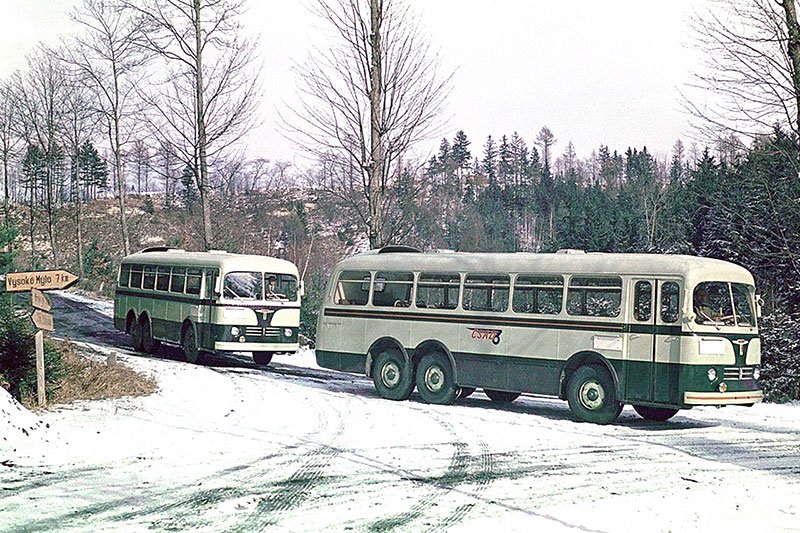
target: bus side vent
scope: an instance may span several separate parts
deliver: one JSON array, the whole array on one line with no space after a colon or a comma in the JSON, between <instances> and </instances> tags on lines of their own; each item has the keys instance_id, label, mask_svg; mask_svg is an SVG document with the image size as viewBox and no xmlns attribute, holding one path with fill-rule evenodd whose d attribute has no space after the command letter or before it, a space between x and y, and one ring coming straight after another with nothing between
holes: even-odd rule
<instances>
[{"instance_id":1,"label":"bus side vent","mask_svg":"<svg viewBox=\"0 0 800 533\"><path fill-rule=\"evenodd\" d=\"M182 252L186 251L182 249L173 248L165 246L157 246L153 247L149 247L142 250L138 253L162 252Z\"/></svg>"},{"instance_id":2,"label":"bus side vent","mask_svg":"<svg viewBox=\"0 0 800 533\"><path fill-rule=\"evenodd\" d=\"M587 253L583 250L577 249L560 249L555 253L558 254L572 255L575 254L583 254Z\"/></svg>"},{"instance_id":3,"label":"bus side vent","mask_svg":"<svg viewBox=\"0 0 800 533\"><path fill-rule=\"evenodd\" d=\"M382 248L378 251L379 254L388 253L399 253L404 252L417 253L421 253L421 250L413 247L400 245L390 245Z\"/></svg>"}]
</instances>

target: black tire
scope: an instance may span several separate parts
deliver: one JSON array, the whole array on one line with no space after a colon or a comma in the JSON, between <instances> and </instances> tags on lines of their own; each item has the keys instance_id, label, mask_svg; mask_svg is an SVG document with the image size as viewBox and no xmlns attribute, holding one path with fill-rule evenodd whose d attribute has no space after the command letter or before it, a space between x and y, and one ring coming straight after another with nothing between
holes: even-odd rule
<instances>
[{"instance_id":1,"label":"black tire","mask_svg":"<svg viewBox=\"0 0 800 533\"><path fill-rule=\"evenodd\" d=\"M156 353L161 343L153 337L151 321L146 316L140 317L140 328L142 341L142 351L152 354Z\"/></svg>"},{"instance_id":2,"label":"black tire","mask_svg":"<svg viewBox=\"0 0 800 533\"><path fill-rule=\"evenodd\" d=\"M408 399L414 389L413 368L398 350L386 350L378 354L373 364L372 371L373 382L378 393L382 398L399 401Z\"/></svg>"},{"instance_id":3,"label":"black tire","mask_svg":"<svg viewBox=\"0 0 800 533\"><path fill-rule=\"evenodd\" d=\"M567 398L570 409L581 420L598 424L608 424L612 422L619 416L621 403L616 398L615 385L607 370L599 366L584 366L577 369L570 378L567 387Z\"/></svg>"},{"instance_id":4,"label":"black tire","mask_svg":"<svg viewBox=\"0 0 800 533\"><path fill-rule=\"evenodd\" d=\"M272 352L266 352L258 351L253 353L253 358L256 364L263 366L269 365L273 357L274 353Z\"/></svg>"},{"instance_id":5,"label":"black tire","mask_svg":"<svg viewBox=\"0 0 800 533\"><path fill-rule=\"evenodd\" d=\"M468 397L473 394L476 390L476 388L472 387L461 387L459 390L457 397L459 399L463 399Z\"/></svg>"},{"instance_id":6,"label":"black tire","mask_svg":"<svg viewBox=\"0 0 800 533\"><path fill-rule=\"evenodd\" d=\"M484 389L484 392L492 401L500 403L510 403L517 399L521 394L518 392L511 392L488 389Z\"/></svg>"},{"instance_id":7,"label":"black tire","mask_svg":"<svg viewBox=\"0 0 800 533\"><path fill-rule=\"evenodd\" d=\"M181 343L185 359L188 363L198 364L201 360L201 354L195 326L190 323L184 327Z\"/></svg>"},{"instance_id":8,"label":"black tire","mask_svg":"<svg viewBox=\"0 0 800 533\"><path fill-rule=\"evenodd\" d=\"M663 422L673 417L679 410L670 408L660 408L637 405L633 405L634 410L644 419L651 421Z\"/></svg>"},{"instance_id":9,"label":"black tire","mask_svg":"<svg viewBox=\"0 0 800 533\"><path fill-rule=\"evenodd\" d=\"M454 384L453 371L449 359L440 352L423 356L416 370L416 386L421 397L426 403L447 405L453 403L458 392L458 387Z\"/></svg>"},{"instance_id":10,"label":"black tire","mask_svg":"<svg viewBox=\"0 0 800 533\"><path fill-rule=\"evenodd\" d=\"M130 332L132 346L136 352L144 352L143 341L143 334L142 327L140 321L137 320L133 322Z\"/></svg>"}]
</instances>

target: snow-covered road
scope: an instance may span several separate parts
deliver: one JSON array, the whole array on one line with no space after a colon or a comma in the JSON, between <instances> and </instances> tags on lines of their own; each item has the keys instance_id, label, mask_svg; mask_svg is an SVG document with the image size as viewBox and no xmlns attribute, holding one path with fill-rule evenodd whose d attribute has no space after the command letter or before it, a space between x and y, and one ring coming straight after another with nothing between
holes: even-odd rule
<instances>
[{"instance_id":1,"label":"snow-covered road","mask_svg":"<svg viewBox=\"0 0 800 533\"><path fill-rule=\"evenodd\" d=\"M144 357L107 344L115 338L102 306L58 298L57 305L69 310L69 317L56 315L56 325L75 322L68 333L104 353L113 349L126 364L157 377L161 391L145 398L80 403L40 415L49 428L42 427L0 449L0 530L135 530L420 531L686 531L690 530L763 531L800 530L800 405L757 405L752 408L695 408L664 423L645 422L628 407L612 427L575 422L564 401L524 396L509 406L499 407L479 392L453 406L427 406L415 395L406 403L380 399L367 378L318 369L309 350L292 357L278 355L271 366L262 370L245 357L215 358L205 367L165 358Z\"/></svg>"}]
</instances>

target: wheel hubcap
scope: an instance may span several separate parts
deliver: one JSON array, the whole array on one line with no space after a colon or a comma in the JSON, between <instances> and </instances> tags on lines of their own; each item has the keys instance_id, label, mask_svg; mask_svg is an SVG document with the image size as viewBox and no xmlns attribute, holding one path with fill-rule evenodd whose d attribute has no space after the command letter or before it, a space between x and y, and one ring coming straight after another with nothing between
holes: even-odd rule
<instances>
[{"instance_id":1,"label":"wheel hubcap","mask_svg":"<svg viewBox=\"0 0 800 533\"><path fill-rule=\"evenodd\" d=\"M425 370L424 381L427 389L433 393L437 393L443 389L444 385L444 374L441 368L437 366L432 366Z\"/></svg>"},{"instance_id":2,"label":"wheel hubcap","mask_svg":"<svg viewBox=\"0 0 800 533\"><path fill-rule=\"evenodd\" d=\"M400 369L396 362L388 362L381 368L381 379L385 386L389 388L393 388L397 387L401 378Z\"/></svg>"},{"instance_id":3,"label":"wheel hubcap","mask_svg":"<svg viewBox=\"0 0 800 533\"><path fill-rule=\"evenodd\" d=\"M582 405L589 410L599 410L604 404L605 393L603 388L597 381L587 381L581 385L579 392L579 398Z\"/></svg>"}]
</instances>

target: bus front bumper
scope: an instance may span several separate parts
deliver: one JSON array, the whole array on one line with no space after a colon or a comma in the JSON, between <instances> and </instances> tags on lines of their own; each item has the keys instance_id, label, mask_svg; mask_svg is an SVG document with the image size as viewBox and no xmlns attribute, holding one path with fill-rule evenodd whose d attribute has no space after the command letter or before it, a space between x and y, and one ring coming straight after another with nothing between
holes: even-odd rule
<instances>
[{"instance_id":1,"label":"bus front bumper","mask_svg":"<svg viewBox=\"0 0 800 533\"><path fill-rule=\"evenodd\" d=\"M214 349L217 351L246 351L281 352L296 352L299 348L299 343L269 343L247 342L214 342Z\"/></svg>"},{"instance_id":2,"label":"bus front bumper","mask_svg":"<svg viewBox=\"0 0 800 533\"><path fill-rule=\"evenodd\" d=\"M684 392L684 403L690 405L726 405L749 404L763 401L763 392L759 390L754 391L726 392Z\"/></svg>"}]
</instances>

